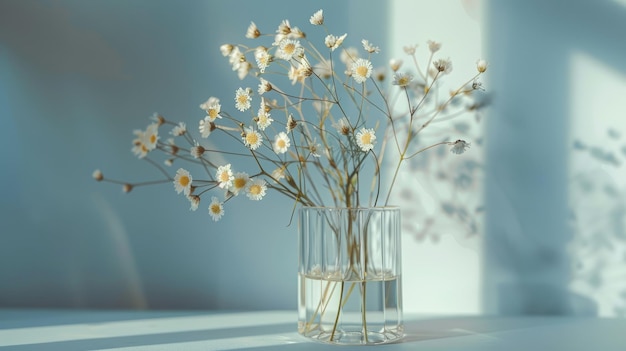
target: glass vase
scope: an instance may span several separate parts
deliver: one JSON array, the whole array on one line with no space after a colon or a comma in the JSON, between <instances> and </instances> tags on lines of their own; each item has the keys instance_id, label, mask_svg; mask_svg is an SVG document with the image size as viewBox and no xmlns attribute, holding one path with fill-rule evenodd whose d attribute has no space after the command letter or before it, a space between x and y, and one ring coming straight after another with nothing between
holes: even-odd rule
<instances>
[{"instance_id":1,"label":"glass vase","mask_svg":"<svg viewBox=\"0 0 626 351\"><path fill-rule=\"evenodd\" d=\"M298 331L301 335L321 342L337 344L381 344L399 341L403 336L401 268L400 209L392 207L352 208L306 207L299 211Z\"/></svg>"}]
</instances>

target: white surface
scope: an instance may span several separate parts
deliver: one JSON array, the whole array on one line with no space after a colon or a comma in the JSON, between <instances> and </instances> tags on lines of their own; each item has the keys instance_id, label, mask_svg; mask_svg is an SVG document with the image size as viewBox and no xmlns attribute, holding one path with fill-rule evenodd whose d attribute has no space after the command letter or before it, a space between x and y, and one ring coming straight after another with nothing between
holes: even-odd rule
<instances>
[{"instance_id":1,"label":"white surface","mask_svg":"<svg viewBox=\"0 0 626 351\"><path fill-rule=\"evenodd\" d=\"M27 350L65 351L80 350L125 350L142 351L167 350L305 350L338 349L334 346L314 343L298 335L296 331L296 312L286 311L226 313L203 312L67 311L0 310L0 350L22 351ZM406 322L407 336L403 342L379 347L386 350L508 350L566 350L570 351L585 350L621 351L626 350L626 319L569 318L565 317L507 317L411 316ZM353 349L341 346L341 350Z\"/></svg>"}]
</instances>

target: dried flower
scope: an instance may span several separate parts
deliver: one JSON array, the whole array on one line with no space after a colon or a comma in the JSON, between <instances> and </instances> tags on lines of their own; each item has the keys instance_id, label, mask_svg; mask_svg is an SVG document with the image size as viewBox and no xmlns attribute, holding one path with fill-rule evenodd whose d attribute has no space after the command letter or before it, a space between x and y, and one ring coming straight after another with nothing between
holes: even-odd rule
<instances>
[{"instance_id":1,"label":"dried flower","mask_svg":"<svg viewBox=\"0 0 626 351\"><path fill-rule=\"evenodd\" d=\"M376 69L370 57L381 50L365 39L360 40L361 48L347 42L348 33L338 36L326 33L323 41L305 38L305 33L285 19L279 24L274 36L263 35L253 21L247 28L244 37L258 41L258 45L223 44L219 49L239 79L257 79L260 99L256 113L249 112L253 102L253 89L241 86L235 91L234 104L221 105L218 97L210 97L198 106L207 114L196 117L197 129L187 130L187 122L174 122L156 113L146 128L133 131L132 152L156 167L165 176L163 180L132 184L106 178L98 169L91 174L95 180L122 184L124 191L129 192L136 186L158 183L174 183L175 192L187 196L192 212L198 208L202 197L209 192L224 195L224 202L213 196L209 205L209 214L215 222L223 217L225 202L237 201L236 196L244 192L250 200L261 201L269 191L274 190L305 206L332 206L343 207L388 205L395 180L388 184L382 180L386 173L381 160L393 160L397 170L407 160L427 149L440 145L448 145L453 153L459 154L467 150L470 144L462 140L425 146L417 135L435 119L444 120L468 111L474 91L483 89L478 77L486 71L487 63L483 60L476 61L477 73L447 95L439 93L442 84L434 84L443 75L453 71L450 59L433 59L433 54L440 50L441 43L427 41L429 52L425 52L426 67L420 61L416 45L405 46L404 51L412 57L405 63L396 59ZM175 173L154 161L160 154L166 166L186 162L208 174L193 181L190 170L196 175L196 170L179 167ZM373 188L364 185L364 169L376 170L374 182L381 185ZM310 16L309 21L313 26L325 25L323 9ZM235 150L223 150L222 135L238 142ZM159 128L165 125L171 126L171 137L165 141L160 140ZM219 136L200 145L201 138L208 138L217 128ZM380 84L389 73L393 78L392 85ZM235 160L240 157L252 161L238 165ZM230 162L244 171L234 173ZM269 69L276 57L282 60ZM322 193L322 189L328 190L331 196ZM397 158L382 157L389 153Z\"/></svg>"},{"instance_id":2,"label":"dried flower","mask_svg":"<svg viewBox=\"0 0 626 351\"><path fill-rule=\"evenodd\" d=\"M213 221L218 221L224 214L224 209L223 205L219 200L217 197L212 197L212 200L209 206L209 213Z\"/></svg>"},{"instance_id":3,"label":"dried flower","mask_svg":"<svg viewBox=\"0 0 626 351\"><path fill-rule=\"evenodd\" d=\"M316 12L310 17L310 23L313 25L322 25L324 22L323 10L321 9Z\"/></svg>"},{"instance_id":4,"label":"dried flower","mask_svg":"<svg viewBox=\"0 0 626 351\"><path fill-rule=\"evenodd\" d=\"M461 154L465 152L470 146L470 144L463 140L457 140L457 141L449 143L448 144L452 146L450 150L450 152L457 154Z\"/></svg>"},{"instance_id":5,"label":"dried flower","mask_svg":"<svg viewBox=\"0 0 626 351\"><path fill-rule=\"evenodd\" d=\"M356 60L356 61L352 67L352 76L356 83L364 83L370 76L373 70L371 62L368 60L360 58Z\"/></svg>"},{"instance_id":6,"label":"dried flower","mask_svg":"<svg viewBox=\"0 0 626 351\"><path fill-rule=\"evenodd\" d=\"M176 173L174 180L174 184L176 192L179 193L183 192L185 195L189 195L191 190L192 178L189 172L183 168L179 168Z\"/></svg>"}]
</instances>

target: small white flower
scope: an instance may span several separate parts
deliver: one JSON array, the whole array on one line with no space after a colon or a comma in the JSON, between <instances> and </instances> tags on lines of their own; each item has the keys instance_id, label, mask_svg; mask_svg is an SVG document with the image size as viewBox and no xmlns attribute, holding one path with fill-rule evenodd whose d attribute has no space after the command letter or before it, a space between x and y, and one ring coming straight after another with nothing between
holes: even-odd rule
<instances>
[{"instance_id":1,"label":"small white flower","mask_svg":"<svg viewBox=\"0 0 626 351\"><path fill-rule=\"evenodd\" d=\"M247 173L243 172L239 172L235 174L234 175L234 176L231 187L229 187L229 191L233 193L234 195L238 195L240 191L244 190L248 184L250 180L249 176Z\"/></svg>"},{"instance_id":2,"label":"small white flower","mask_svg":"<svg viewBox=\"0 0 626 351\"><path fill-rule=\"evenodd\" d=\"M352 76L356 83L364 83L371 75L373 69L370 61L365 59L359 58L355 62L352 66Z\"/></svg>"},{"instance_id":3,"label":"small white flower","mask_svg":"<svg viewBox=\"0 0 626 351\"><path fill-rule=\"evenodd\" d=\"M440 72L446 74L451 72L452 70L452 62L448 59L439 59L435 61L434 60L433 64L438 72Z\"/></svg>"},{"instance_id":4,"label":"small white flower","mask_svg":"<svg viewBox=\"0 0 626 351\"><path fill-rule=\"evenodd\" d=\"M156 147L158 139L159 139L158 134L158 124L156 123L151 123L147 128L143 136L145 145L148 150L154 150Z\"/></svg>"},{"instance_id":5,"label":"small white flower","mask_svg":"<svg viewBox=\"0 0 626 351\"><path fill-rule=\"evenodd\" d=\"M287 167L283 166L272 171L272 178L276 181L278 181L284 178L285 178L285 174L286 168Z\"/></svg>"},{"instance_id":6,"label":"small white flower","mask_svg":"<svg viewBox=\"0 0 626 351\"><path fill-rule=\"evenodd\" d=\"M215 178L216 178L218 182L218 186L223 189L227 189L232 186L232 183L234 179L233 173L231 169L231 164L226 164L228 165L221 166L217 169Z\"/></svg>"},{"instance_id":7,"label":"small white flower","mask_svg":"<svg viewBox=\"0 0 626 351\"><path fill-rule=\"evenodd\" d=\"M339 47L343 42L347 35L347 33L340 36L338 37L334 35L330 34L325 37L325 45L333 51Z\"/></svg>"},{"instance_id":8,"label":"small white flower","mask_svg":"<svg viewBox=\"0 0 626 351\"><path fill-rule=\"evenodd\" d=\"M211 96L204 102L199 105L200 108L206 111L207 111L213 106L216 104L219 104L220 102L219 98L218 98Z\"/></svg>"},{"instance_id":9,"label":"small white flower","mask_svg":"<svg viewBox=\"0 0 626 351\"><path fill-rule=\"evenodd\" d=\"M258 28L254 22L251 22L247 30L245 37L251 39L258 38L261 34L261 33Z\"/></svg>"},{"instance_id":10,"label":"small white flower","mask_svg":"<svg viewBox=\"0 0 626 351\"><path fill-rule=\"evenodd\" d=\"M261 105L258 111L258 114L256 118L257 126L260 130L264 130L274 121L271 117L270 113L266 112L264 99L262 99Z\"/></svg>"},{"instance_id":11,"label":"small white flower","mask_svg":"<svg viewBox=\"0 0 626 351\"><path fill-rule=\"evenodd\" d=\"M264 73L266 68L268 67L272 60L272 56L270 55L265 47L260 46L256 49L255 50L255 60L259 69L260 73Z\"/></svg>"},{"instance_id":12,"label":"small white flower","mask_svg":"<svg viewBox=\"0 0 626 351\"><path fill-rule=\"evenodd\" d=\"M417 45L418 44L413 44L415 45L405 46L403 48L404 52L409 55L414 55L416 51Z\"/></svg>"},{"instance_id":13,"label":"small white flower","mask_svg":"<svg viewBox=\"0 0 626 351\"><path fill-rule=\"evenodd\" d=\"M426 43L428 43L429 51L430 49L431 53L434 53L440 50L441 46L441 43L430 40Z\"/></svg>"},{"instance_id":14,"label":"small white flower","mask_svg":"<svg viewBox=\"0 0 626 351\"><path fill-rule=\"evenodd\" d=\"M461 154L465 152L470 146L470 144L463 140L456 140L458 141L447 143L452 146L450 150L450 152L454 153L455 154Z\"/></svg>"},{"instance_id":15,"label":"small white flower","mask_svg":"<svg viewBox=\"0 0 626 351\"><path fill-rule=\"evenodd\" d=\"M368 40L364 39L362 41L363 49L369 53L378 53L380 52L380 48L372 45Z\"/></svg>"},{"instance_id":16,"label":"small white flower","mask_svg":"<svg viewBox=\"0 0 626 351\"><path fill-rule=\"evenodd\" d=\"M349 122L347 118L345 117L340 118L337 122L332 124L332 125L337 131L339 133L343 135L349 135L351 131L351 127Z\"/></svg>"},{"instance_id":17,"label":"small white flower","mask_svg":"<svg viewBox=\"0 0 626 351\"><path fill-rule=\"evenodd\" d=\"M289 21L290 20L283 20L276 31L277 34L287 35L291 33L291 27Z\"/></svg>"},{"instance_id":18,"label":"small white flower","mask_svg":"<svg viewBox=\"0 0 626 351\"><path fill-rule=\"evenodd\" d=\"M206 116L203 120L200 120L199 125L199 131L201 135L203 138L207 138L210 134L215 128L215 126L213 122L211 122L211 118L210 116Z\"/></svg>"},{"instance_id":19,"label":"small white flower","mask_svg":"<svg viewBox=\"0 0 626 351\"><path fill-rule=\"evenodd\" d=\"M266 181L262 179L253 179L255 180L250 180L248 185L246 188L246 195L252 200L257 200L255 201L261 200L265 196L267 188Z\"/></svg>"},{"instance_id":20,"label":"small white flower","mask_svg":"<svg viewBox=\"0 0 626 351\"><path fill-rule=\"evenodd\" d=\"M304 52L303 48L298 40L288 39L283 39L279 45L279 50L277 50L276 55L280 58L288 61L292 59L292 58L296 58L301 57Z\"/></svg>"},{"instance_id":21,"label":"small white flower","mask_svg":"<svg viewBox=\"0 0 626 351\"><path fill-rule=\"evenodd\" d=\"M263 95L266 92L268 92L272 90L272 86L271 83L266 80L262 78L260 78L260 82L258 86L258 91L259 95Z\"/></svg>"},{"instance_id":22,"label":"small white flower","mask_svg":"<svg viewBox=\"0 0 626 351\"><path fill-rule=\"evenodd\" d=\"M487 69L488 65L487 61L483 59L478 59L476 65L477 63L477 69L479 73L484 73Z\"/></svg>"},{"instance_id":23,"label":"small white flower","mask_svg":"<svg viewBox=\"0 0 626 351\"><path fill-rule=\"evenodd\" d=\"M195 146L191 147L190 152L190 153L193 157L197 159L201 157L204 153L206 151L204 147L200 145L196 142Z\"/></svg>"},{"instance_id":24,"label":"small white flower","mask_svg":"<svg viewBox=\"0 0 626 351\"><path fill-rule=\"evenodd\" d=\"M356 140L357 144L361 149L362 151L367 152L373 149L376 138L374 130L372 129L361 128L356 135Z\"/></svg>"},{"instance_id":25,"label":"small white flower","mask_svg":"<svg viewBox=\"0 0 626 351\"><path fill-rule=\"evenodd\" d=\"M171 167L173 164L174 160L175 159L172 158L164 160L164 164L169 167Z\"/></svg>"},{"instance_id":26,"label":"small white flower","mask_svg":"<svg viewBox=\"0 0 626 351\"><path fill-rule=\"evenodd\" d=\"M244 89L240 87L240 88L237 89L235 98L235 102L236 102L235 106L239 111L243 112L247 110L251 107L251 102L250 89L248 88Z\"/></svg>"},{"instance_id":27,"label":"small white flower","mask_svg":"<svg viewBox=\"0 0 626 351\"><path fill-rule=\"evenodd\" d=\"M290 146L290 140L288 136L285 132L280 132L279 134L275 136L274 145L274 152L278 154L282 154L286 152Z\"/></svg>"},{"instance_id":28,"label":"small white flower","mask_svg":"<svg viewBox=\"0 0 626 351\"><path fill-rule=\"evenodd\" d=\"M232 44L224 44L220 46L220 50L221 54L225 57L230 55L234 48Z\"/></svg>"},{"instance_id":29,"label":"small white flower","mask_svg":"<svg viewBox=\"0 0 626 351\"><path fill-rule=\"evenodd\" d=\"M250 62L246 61L240 64L237 70L239 79L242 80L247 76L250 70L251 68L252 70L252 65Z\"/></svg>"},{"instance_id":30,"label":"small white flower","mask_svg":"<svg viewBox=\"0 0 626 351\"><path fill-rule=\"evenodd\" d=\"M195 211L196 211L199 205L200 201L200 197L196 195L190 195L187 197L190 202L190 210Z\"/></svg>"},{"instance_id":31,"label":"small white flower","mask_svg":"<svg viewBox=\"0 0 626 351\"><path fill-rule=\"evenodd\" d=\"M229 62L231 65L232 70L234 71L238 70L242 62L246 62L245 55L240 51L239 47L235 47L231 52L229 55Z\"/></svg>"},{"instance_id":32,"label":"small white flower","mask_svg":"<svg viewBox=\"0 0 626 351\"><path fill-rule=\"evenodd\" d=\"M212 200L209 206L209 213L211 216L213 221L217 221L224 215L224 211L223 204L219 201L217 197L212 197Z\"/></svg>"},{"instance_id":33,"label":"small white flower","mask_svg":"<svg viewBox=\"0 0 626 351\"><path fill-rule=\"evenodd\" d=\"M394 75L394 79L392 83L393 85L397 85L401 87L405 87L410 84L410 83L413 79L413 75L406 73L397 73L395 74Z\"/></svg>"},{"instance_id":34,"label":"small white flower","mask_svg":"<svg viewBox=\"0 0 626 351\"><path fill-rule=\"evenodd\" d=\"M310 17L310 23L313 25L322 25L324 22L323 10L321 9L316 12Z\"/></svg>"},{"instance_id":35,"label":"small white flower","mask_svg":"<svg viewBox=\"0 0 626 351\"><path fill-rule=\"evenodd\" d=\"M170 133L174 136L181 136L185 134L186 132L186 125L184 122L180 122L179 124L174 127Z\"/></svg>"},{"instance_id":36,"label":"small white flower","mask_svg":"<svg viewBox=\"0 0 626 351\"><path fill-rule=\"evenodd\" d=\"M252 150L256 150L262 143L263 139L261 134L257 131L250 127L246 127L245 129L244 127L244 133L243 138L244 144Z\"/></svg>"},{"instance_id":37,"label":"small white flower","mask_svg":"<svg viewBox=\"0 0 626 351\"><path fill-rule=\"evenodd\" d=\"M391 59L389 63L390 64L390 68L395 72L399 70L402 65L403 61L398 59Z\"/></svg>"},{"instance_id":38,"label":"small white flower","mask_svg":"<svg viewBox=\"0 0 626 351\"><path fill-rule=\"evenodd\" d=\"M176 192L180 194L182 192L187 196L190 194L191 190L192 178L189 172L183 168L179 168L176 173L174 180L174 184Z\"/></svg>"}]
</instances>

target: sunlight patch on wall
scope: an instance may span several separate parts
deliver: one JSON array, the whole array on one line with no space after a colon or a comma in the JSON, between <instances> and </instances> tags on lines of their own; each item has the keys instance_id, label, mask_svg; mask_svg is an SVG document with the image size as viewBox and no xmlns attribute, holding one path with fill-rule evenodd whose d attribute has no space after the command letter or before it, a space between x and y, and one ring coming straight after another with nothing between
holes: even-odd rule
<instances>
[{"instance_id":1,"label":"sunlight patch on wall","mask_svg":"<svg viewBox=\"0 0 626 351\"><path fill-rule=\"evenodd\" d=\"M572 265L571 289L596 307L598 316L626 316L626 118L626 107L623 102L626 91L626 77L622 74L585 53L574 53L571 62L571 143L572 151L570 159L570 195L571 225L573 236L569 249Z\"/></svg>"}]
</instances>

